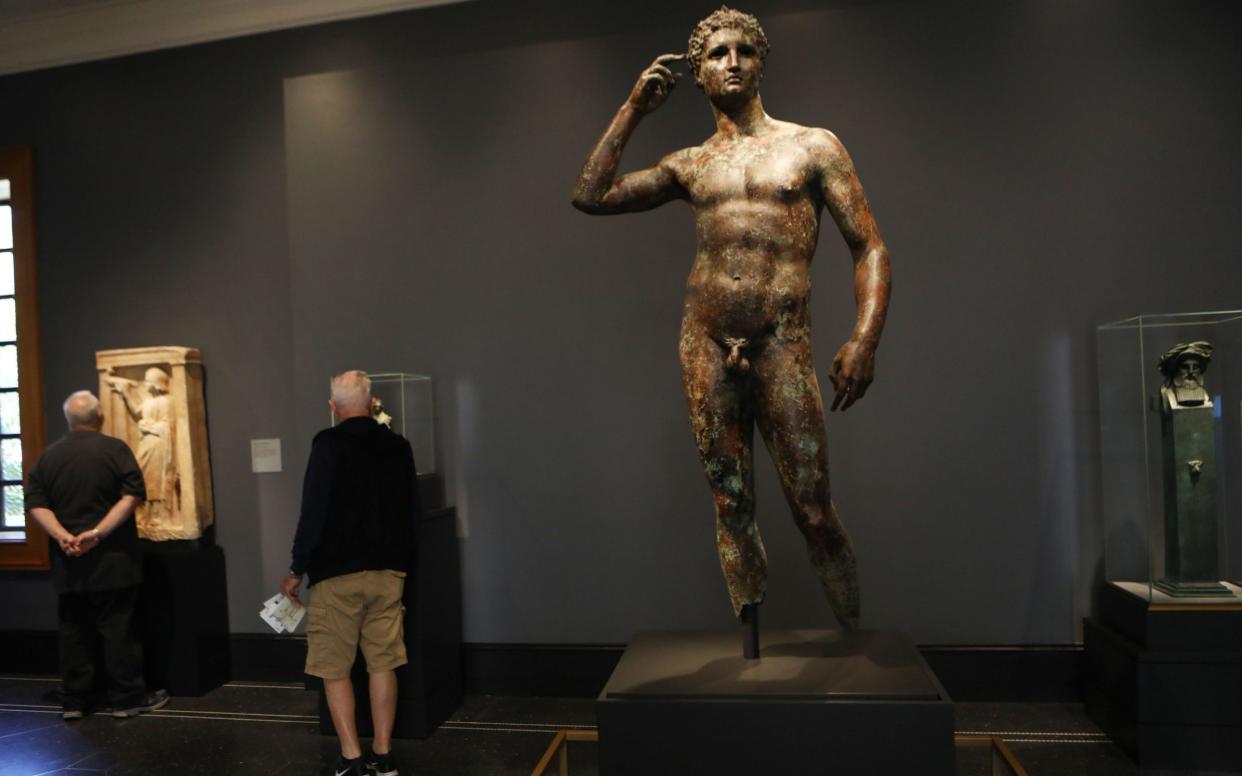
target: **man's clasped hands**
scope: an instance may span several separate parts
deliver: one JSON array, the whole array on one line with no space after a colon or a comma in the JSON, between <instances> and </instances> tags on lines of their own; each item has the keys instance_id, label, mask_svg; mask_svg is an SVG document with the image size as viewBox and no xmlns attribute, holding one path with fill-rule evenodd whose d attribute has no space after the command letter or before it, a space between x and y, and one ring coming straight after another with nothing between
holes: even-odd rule
<instances>
[{"instance_id":1,"label":"man's clasped hands","mask_svg":"<svg viewBox=\"0 0 1242 776\"><path fill-rule=\"evenodd\" d=\"M71 557L78 557L87 553L99 544L101 538L99 532L95 529L90 529L75 536L67 531L57 539L60 549L67 555Z\"/></svg>"}]
</instances>

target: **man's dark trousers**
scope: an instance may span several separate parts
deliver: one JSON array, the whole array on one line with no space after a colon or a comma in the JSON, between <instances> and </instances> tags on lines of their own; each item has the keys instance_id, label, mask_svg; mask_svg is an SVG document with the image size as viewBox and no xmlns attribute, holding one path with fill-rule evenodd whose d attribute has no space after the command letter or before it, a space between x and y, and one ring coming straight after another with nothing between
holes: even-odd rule
<instances>
[{"instance_id":1,"label":"man's dark trousers","mask_svg":"<svg viewBox=\"0 0 1242 776\"><path fill-rule=\"evenodd\" d=\"M109 682L109 697L114 708L129 708L142 702L145 690L141 648L134 629L134 618L139 586L133 585L111 590L68 592L59 594L59 646L65 709L84 709L93 689L95 661L92 643L96 633L101 640Z\"/></svg>"}]
</instances>

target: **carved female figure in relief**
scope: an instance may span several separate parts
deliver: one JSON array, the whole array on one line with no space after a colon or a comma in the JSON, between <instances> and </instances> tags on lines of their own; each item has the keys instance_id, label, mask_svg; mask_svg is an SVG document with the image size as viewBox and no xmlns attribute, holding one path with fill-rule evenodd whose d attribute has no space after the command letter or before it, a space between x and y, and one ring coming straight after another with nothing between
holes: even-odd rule
<instances>
[{"instance_id":1,"label":"carved female figure in relief","mask_svg":"<svg viewBox=\"0 0 1242 776\"><path fill-rule=\"evenodd\" d=\"M147 492L147 501L138 508L137 518L144 535L157 535L174 524L178 510L177 498L178 484L174 451L174 436L175 420L172 402L169 392L169 374L156 367L146 369L143 382L117 377L110 370L106 382L110 389L121 397L131 418L137 423L140 439L135 454L143 474Z\"/></svg>"}]
</instances>

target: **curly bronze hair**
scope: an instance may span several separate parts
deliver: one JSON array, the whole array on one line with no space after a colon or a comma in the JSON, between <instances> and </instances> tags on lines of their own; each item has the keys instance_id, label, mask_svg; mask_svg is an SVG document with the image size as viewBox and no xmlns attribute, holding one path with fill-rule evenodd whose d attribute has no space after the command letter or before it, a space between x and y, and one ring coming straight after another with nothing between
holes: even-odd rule
<instances>
[{"instance_id":1,"label":"curly bronze hair","mask_svg":"<svg viewBox=\"0 0 1242 776\"><path fill-rule=\"evenodd\" d=\"M766 35L755 16L723 6L711 14L696 25L689 39L687 53L687 64L697 84L699 84L699 66L707 39L715 32L721 29L737 29L753 37L757 47L761 63L765 61L770 48Z\"/></svg>"}]
</instances>

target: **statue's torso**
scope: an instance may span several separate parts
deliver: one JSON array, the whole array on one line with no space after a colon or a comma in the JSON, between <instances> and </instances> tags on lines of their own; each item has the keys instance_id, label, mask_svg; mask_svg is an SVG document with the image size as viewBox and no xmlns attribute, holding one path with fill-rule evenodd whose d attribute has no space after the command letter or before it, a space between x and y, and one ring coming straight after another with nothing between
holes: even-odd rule
<instances>
[{"instance_id":1,"label":"statue's torso","mask_svg":"<svg viewBox=\"0 0 1242 776\"><path fill-rule=\"evenodd\" d=\"M172 417L172 406L170 397L166 395L148 396L141 405L141 419L138 424L140 430L145 434L151 434L162 436L167 434Z\"/></svg>"},{"instance_id":2,"label":"statue's torso","mask_svg":"<svg viewBox=\"0 0 1242 776\"><path fill-rule=\"evenodd\" d=\"M769 134L710 141L678 154L674 167L679 181L688 193L695 214L698 252L687 283L686 315L720 341L730 337L752 339L769 334L803 337L809 326L810 266L817 242L821 207L818 167L804 140L805 128L776 121L777 128Z\"/></svg>"}]
</instances>

